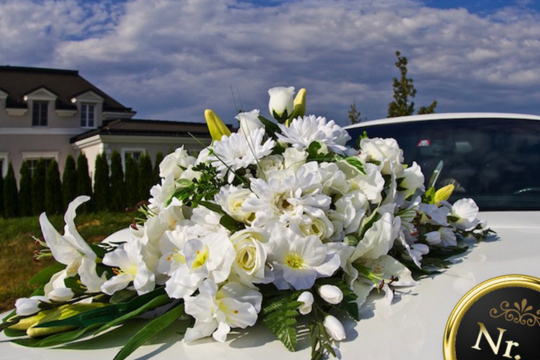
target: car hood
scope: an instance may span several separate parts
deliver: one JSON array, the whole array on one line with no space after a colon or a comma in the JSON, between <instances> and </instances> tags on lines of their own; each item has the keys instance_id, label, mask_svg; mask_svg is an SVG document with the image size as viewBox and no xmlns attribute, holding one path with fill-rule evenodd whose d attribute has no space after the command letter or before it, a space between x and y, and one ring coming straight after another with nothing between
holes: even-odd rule
<instances>
[{"instance_id":1,"label":"car hood","mask_svg":"<svg viewBox=\"0 0 540 360\"><path fill-rule=\"evenodd\" d=\"M348 338L339 345L342 358L347 359L443 359L443 335L448 317L462 296L481 282L497 276L512 274L522 274L540 277L540 266L538 260L540 252L540 212L488 212L479 214L497 234L486 241L469 244L470 250L455 258L453 266L439 274L421 279L418 286L398 289L390 306L379 294L372 295L362 309L360 322L345 321ZM162 334L150 344L142 347L130 358L180 359L191 360L209 359L260 360L271 359L290 360L310 359L310 352L308 339L300 342L300 350L295 353L288 352L263 325L259 324L253 328L230 334L227 343L221 344L209 339L200 340L191 345L185 345L177 334L181 329L172 329L166 334ZM58 349L37 349L25 348L7 342L4 334L0 335L0 351L3 359L50 359L59 360L76 358L80 360L112 359L126 340L140 327L142 323L134 322L130 330L122 329L102 336L91 342L85 340Z\"/></svg>"}]
</instances>

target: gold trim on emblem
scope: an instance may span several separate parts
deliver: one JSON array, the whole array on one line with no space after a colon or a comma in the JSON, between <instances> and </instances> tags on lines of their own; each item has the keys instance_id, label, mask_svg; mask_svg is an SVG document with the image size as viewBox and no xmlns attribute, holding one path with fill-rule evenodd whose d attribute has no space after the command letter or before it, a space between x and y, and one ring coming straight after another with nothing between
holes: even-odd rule
<instances>
[{"instance_id":1,"label":"gold trim on emblem","mask_svg":"<svg viewBox=\"0 0 540 360\"><path fill-rule=\"evenodd\" d=\"M523 287L535 290L540 292L540 279L526 275L518 275L514 274L501 276L487 280L478 285L465 294L456 305L451 313L445 328L443 343L443 354L445 360L456 360L456 356L455 343L458 329L463 317L470 307L479 299L485 295L495 290L510 287ZM519 309L523 313L524 309ZM524 308L528 310L528 306ZM521 305L526 305L526 302Z\"/></svg>"}]
</instances>

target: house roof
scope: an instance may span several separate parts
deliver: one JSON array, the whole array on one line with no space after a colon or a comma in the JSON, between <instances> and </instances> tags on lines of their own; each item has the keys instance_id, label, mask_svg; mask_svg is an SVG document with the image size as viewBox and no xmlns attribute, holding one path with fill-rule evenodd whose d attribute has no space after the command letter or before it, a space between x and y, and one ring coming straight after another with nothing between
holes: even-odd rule
<instances>
[{"instance_id":1,"label":"house roof","mask_svg":"<svg viewBox=\"0 0 540 360\"><path fill-rule=\"evenodd\" d=\"M92 91L103 98L103 110L114 112L132 112L132 109L124 106L79 75L78 71L74 70L67 70L25 67L7 66L0 66L0 88L9 95L6 100L6 107L11 108L16 108L27 107L27 103L24 100L24 96L43 87L57 96L56 105L56 109L77 109L72 103L70 99L85 92Z\"/></svg>"},{"instance_id":2,"label":"house roof","mask_svg":"<svg viewBox=\"0 0 540 360\"><path fill-rule=\"evenodd\" d=\"M76 136L70 139L70 143L75 143L81 140L98 135L122 135L178 137L189 137L192 135L197 138L202 138L207 139L211 137L206 123L184 122L157 120L135 119L116 119L118 120L105 121L103 125L97 128ZM233 126L227 125L231 130Z\"/></svg>"}]
</instances>

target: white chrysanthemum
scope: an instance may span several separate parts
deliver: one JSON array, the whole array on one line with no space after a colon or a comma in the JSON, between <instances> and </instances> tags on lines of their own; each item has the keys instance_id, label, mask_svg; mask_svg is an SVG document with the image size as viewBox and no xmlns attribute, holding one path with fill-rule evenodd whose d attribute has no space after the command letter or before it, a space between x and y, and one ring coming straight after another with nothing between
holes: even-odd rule
<instances>
[{"instance_id":1,"label":"white chrysanthemum","mask_svg":"<svg viewBox=\"0 0 540 360\"><path fill-rule=\"evenodd\" d=\"M187 329L184 338L184 342L189 343L198 339L212 335L214 339L220 342L224 342L231 328L244 328L255 325L262 301L262 295L257 291L239 283L229 282L219 289L213 281L206 280L201 285L199 289L199 295L185 298L185 312L190 315L195 319L194 327Z\"/></svg>"},{"instance_id":2,"label":"white chrysanthemum","mask_svg":"<svg viewBox=\"0 0 540 360\"><path fill-rule=\"evenodd\" d=\"M329 149L339 154L343 154L347 149L346 144L350 139L349 134L332 120L328 122L325 117L316 117L312 115L301 118L293 119L289 127L279 124L282 134L278 134L278 140L291 144L294 148L307 149L312 142L318 142L324 145Z\"/></svg>"},{"instance_id":3,"label":"white chrysanthemum","mask_svg":"<svg viewBox=\"0 0 540 360\"><path fill-rule=\"evenodd\" d=\"M220 173L222 178L227 176L228 182L232 182L235 176L234 171L256 164L258 160L270 154L276 143L271 139L267 139L263 144L263 139L265 132L264 128L259 128L248 134L233 133L230 137L223 136L220 142L216 141L213 146L213 155L209 158Z\"/></svg>"},{"instance_id":4,"label":"white chrysanthemum","mask_svg":"<svg viewBox=\"0 0 540 360\"><path fill-rule=\"evenodd\" d=\"M317 278L326 277L330 277L339 267L341 263L339 256L331 250L331 248L322 243L318 237L314 236L303 237L298 235L289 229L277 229L272 232L268 248L268 259L274 269L275 278L274 282L278 289L286 289L293 288L298 290L311 288Z\"/></svg>"}]
</instances>

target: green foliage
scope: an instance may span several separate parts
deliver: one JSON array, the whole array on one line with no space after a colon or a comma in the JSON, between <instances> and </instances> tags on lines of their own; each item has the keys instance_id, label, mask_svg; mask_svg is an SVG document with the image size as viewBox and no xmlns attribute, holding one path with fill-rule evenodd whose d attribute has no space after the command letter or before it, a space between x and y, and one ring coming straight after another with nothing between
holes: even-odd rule
<instances>
[{"instance_id":1,"label":"green foliage","mask_svg":"<svg viewBox=\"0 0 540 360\"><path fill-rule=\"evenodd\" d=\"M132 156L127 156L125 160L125 181L126 201L128 207L135 207L140 200L139 196L138 177L138 172L136 163Z\"/></svg>"},{"instance_id":2,"label":"green foliage","mask_svg":"<svg viewBox=\"0 0 540 360\"><path fill-rule=\"evenodd\" d=\"M184 179L180 182L180 186L173 195L173 197L179 199L184 205L189 206L199 204L205 200L212 200L215 195L219 192L219 190L225 183L217 177L217 169L205 163L202 163L192 168L195 171L200 171L201 175L199 179Z\"/></svg>"},{"instance_id":3,"label":"green foliage","mask_svg":"<svg viewBox=\"0 0 540 360\"><path fill-rule=\"evenodd\" d=\"M349 111L348 112L348 118L351 123L352 124L356 124L360 122L361 122L361 113L356 107L356 103L355 101L351 104L350 108L351 107Z\"/></svg>"},{"instance_id":4,"label":"green foliage","mask_svg":"<svg viewBox=\"0 0 540 360\"><path fill-rule=\"evenodd\" d=\"M77 177L76 166L75 161L72 155L68 155L66 159L64 170L62 177L62 192L63 210L66 211L69 203L77 197Z\"/></svg>"},{"instance_id":5,"label":"green foliage","mask_svg":"<svg viewBox=\"0 0 540 360\"><path fill-rule=\"evenodd\" d=\"M1 166L0 169L0 209L0 218L4 216L4 203L3 190L4 178L3 176Z\"/></svg>"},{"instance_id":6,"label":"green foliage","mask_svg":"<svg viewBox=\"0 0 540 360\"><path fill-rule=\"evenodd\" d=\"M110 202L110 206L112 211L123 211L127 205L125 196L126 192L124 180L124 174L122 166L121 156L119 152L115 150L111 156L111 168L110 187L111 193Z\"/></svg>"},{"instance_id":7,"label":"green foliage","mask_svg":"<svg viewBox=\"0 0 540 360\"><path fill-rule=\"evenodd\" d=\"M11 161L8 166L8 171L4 180L3 185L3 191L4 213L5 218L16 217L18 214L18 194L17 185Z\"/></svg>"},{"instance_id":8,"label":"green foliage","mask_svg":"<svg viewBox=\"0 0 540 360\"><path fill-rule=\"evenodd\" d=\"M39 159L36 164L32 176L32 207L34 215L39 215L45 211L45 190L46 170L45 163L43 159Z\"/></svg>"},{"instance_id":9,"label":"green foliage","mask_svg":"<svg viewBox=\"0 0 540 360\"><path fill-rule=\"evenodd\" d=\"M106 154L102 153L97 156L95 161L94 184L94 206L96 210L101 211L106 211L110 209L110 189L109 168L107 160Z\"/></svg>"},{"instance_id":10,"label":"green foliage","mask_svg":"<svg viewBox=\"0 0 540 360\"><path fill-rule=\"evenodd\" d=\"M414 106L415 104L411 99L415 97L416 93L412 78L407 78L408 68L407 70L408 61L406 57L402 56L400 52L396 51L397 60L395 64L400 73L400 79L394 78L393 80L394 100L388 105L388 118L394 117L405 116L414 114ZM438 102L434 101L429 107L422 107L418 113L422 114L434 113Z\"/></svg>"},{"instance_id":11,"label":"green foliage","mask_svg":"<svg viewBox=\"0 0 540 360\"><path fill-rule=\"evenodd\" d=\"M82 195L86 195L92 197L92 181L89 172L88 161L84 153L81 152L77 159L77 167L76 171L77 175L77 196ZM92 201L88 201L79 207L78 211L83 212L91 212L92 208Z\"/></svg>"},{"instance_id":12,"label":"green foliage","mask_svg":"<svg viewBox=\"0 0 540 360\"><path fill-rule=\"evenodd\" d=\"M28 162L25 160L22 164L20 170L19 193L19 214L22 216L32 216L32 177Z\"/></svg>"},{"instance_id":13,"label":"green foliage","mask_svg":"<svg viewBox=\"0 0 540 360\"><path fill-rule=\"evenodd\" d=\"M61 184L59 171L57 162L54 159L49 165L46 173L45 190L45 205L46 211L48 215L57 214L63 213L63 206Z\"/></svg>"},{"instance_id":14,"label":"green foliage","mask_svg":"<svg viewBox=\"0 0 540 360\"><path fill-rule=\"evenodd\" d=\"M263 321L265 324L277 337L285 346L290 351L296 351L297 343L297 331L296 327L297 323L296 317L300 314L297 310L303 303L296 300L302 291L277 291L274 296L270 296L266 299L261 312Z\"/></svg>"},{"instance_id":15,"label":"green foliage","mask_svg":"<svg viewBox=\"0 0 540 360\"><path fill-rule=\"evenodd\" d=\"M164 156L162 152L158 152L155 159L153 171L153 183L155 184L157 184L161 183L161 179L159 174L160 172L159 166L163 160L164 158Z\"/></svg>"},{"instance_id":16,"label":"green foliage","mask_svg":"<svg viewBox=\"0 0 540 360\"><path fill-rule=\"evenodd\" d=\"M151 157L145 153L140 156L139 162L138 177L139 198L141 201L149 199L150 195L150 190L154 183L154 174L152 166Z\"/></svg>"}]
</instances>

